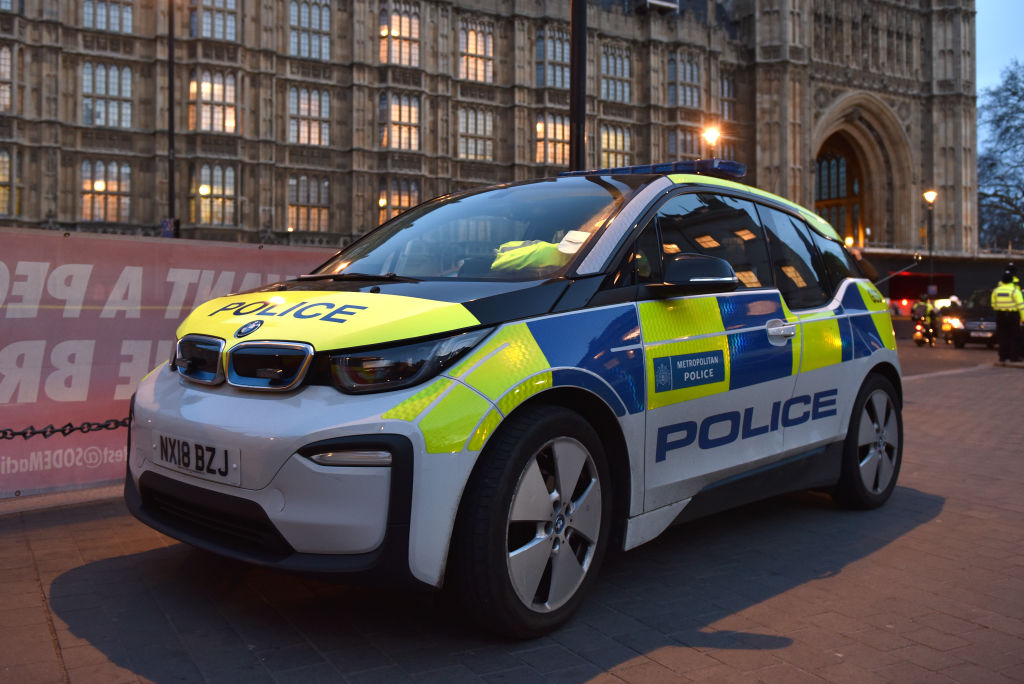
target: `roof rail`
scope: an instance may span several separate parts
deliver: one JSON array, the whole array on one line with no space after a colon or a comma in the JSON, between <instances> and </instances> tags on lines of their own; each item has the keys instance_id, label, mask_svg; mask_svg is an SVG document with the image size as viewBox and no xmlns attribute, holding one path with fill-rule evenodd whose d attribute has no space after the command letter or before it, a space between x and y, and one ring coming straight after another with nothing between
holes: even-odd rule
<instances>
[{"instance_id":1,"label":"roof rail","mask_svg":"<svg viewBox=\"0 0 1024 684\"><path fill-rule=\"evenodd\" d=\"M559 177L599 175L652 174L685 173L707 175L730 180L740 180L746 175L746 166L739 162L731 160L714 158L663 163L578 171L567 171L559 173Z\"/></svg>"}]
</instances>

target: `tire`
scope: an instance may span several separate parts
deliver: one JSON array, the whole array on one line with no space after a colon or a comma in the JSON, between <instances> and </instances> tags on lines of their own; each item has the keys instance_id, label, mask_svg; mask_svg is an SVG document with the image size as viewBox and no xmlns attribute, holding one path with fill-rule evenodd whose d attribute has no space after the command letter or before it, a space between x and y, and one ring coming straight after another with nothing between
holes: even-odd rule
<instances>
[{"instance_id":1,"label":"tire","mask_svg":"<svg viewBox=\"0 0 1024 684\"><path fill-rule=\"evenodd\" d=\"M887 501L896 485L902 460L903 432L901 406L892 383L881 375L869 375L856 399L844 445L840 479L837 489L838 499L849 507L861 509L875 509Z\"/></svg>"},{"instance_id":2,"label":"tire","mask_svg":"<svg viewBox=\"0 0 1024 684\"><path fill-rule=\"evenodd\" d=\"M965 346L965 341L959 340L954 340L953 343L955 348L959 349L963 349Z\"/></svg>"},{"instance_id":3,"label":"tire","mask_svg":"<svg viewBox=\"0 0 1024 684\"><path fill-rule=\"evenodd\" d=\"M919 339L915 338L914 340L918 347L923 347L925 343L925 339Z\"/></svg>"},{"instance_id":4,"label":"tire","mask_svg":"<svg viewBox=\"0 0 1024 684\"><path fill-rule=\"evenodd\" d=\"M577 413L560 407L537 404L511 417L489 441L464 494L452 546L453 575L449 589L459 599L464 610L486 629L516 638L529 638L544 634L567 622L592 585L602 562L610 530L612 495L605 452L591 425Z\"/></svg>"}]
</instances>

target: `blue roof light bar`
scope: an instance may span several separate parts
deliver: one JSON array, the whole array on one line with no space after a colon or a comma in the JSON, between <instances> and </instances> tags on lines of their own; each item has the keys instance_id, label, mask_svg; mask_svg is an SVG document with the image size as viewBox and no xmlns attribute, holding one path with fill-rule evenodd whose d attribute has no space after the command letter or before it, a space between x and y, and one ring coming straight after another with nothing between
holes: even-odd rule
<instances>
[{"instance_id":1,"label":"blue roof light bar","mask_svg":"<svg viewBox=\"0 0 1024 684\"><path fill-rule=\"evenodd\" d=\"M559 173L559 177L602 175L651 174L686 173L712 176L730 180L741 180L746 174L746 168L744 164L731 160L712 158L664 163L579 171L567 171Z\"/></svg>"}]
</instances>

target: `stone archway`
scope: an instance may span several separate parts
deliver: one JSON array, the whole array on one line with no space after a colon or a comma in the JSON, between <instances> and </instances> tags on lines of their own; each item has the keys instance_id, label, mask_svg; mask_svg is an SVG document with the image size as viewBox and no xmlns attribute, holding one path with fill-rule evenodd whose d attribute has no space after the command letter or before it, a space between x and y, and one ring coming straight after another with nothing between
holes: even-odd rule
<instances>
[{"instance_id":1,"label":"stone archway","mask_svg":"<svg viewBox=\"0 0 1024 684\"><path fill-rule=\"evenodd\" d=\"M815 164L824 156L844 156L856 169L858 176L858 219L855 226L847 214L847 226L837 228L841 234L852 236L856 242L888 247L911 247L916 241L916 226L920 219L915 192L916 182L909 140L894 112L874 94L860 92L845 95L832 103L817 122L811 138Z\"/></svg>"}]
</instances>

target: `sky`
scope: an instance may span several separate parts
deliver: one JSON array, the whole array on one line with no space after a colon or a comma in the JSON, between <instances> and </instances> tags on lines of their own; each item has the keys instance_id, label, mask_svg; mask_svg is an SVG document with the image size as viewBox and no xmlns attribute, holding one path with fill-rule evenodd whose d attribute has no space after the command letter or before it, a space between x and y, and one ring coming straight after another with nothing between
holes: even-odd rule
<instances>
[{"instance_id":1,"label":"sky","mask_svg":"<svg viewBox=\"0 0 1024 684\"><path fill-rule=\"evenodd\" d=\"M1024 63L1024 43L1020 36L1020 22L1024 15L1024 0L976 0L976 38L977 90L980 104L981 93L984 89L995 87L1000 83L1002 70L1015 58ZM984 148L985 129L979 129L979 144Z\"/></svg>"}]
</instances>

